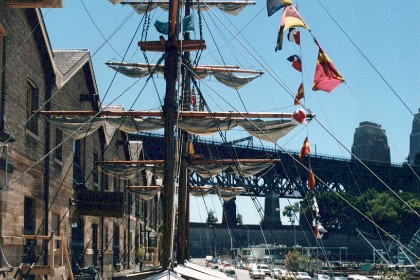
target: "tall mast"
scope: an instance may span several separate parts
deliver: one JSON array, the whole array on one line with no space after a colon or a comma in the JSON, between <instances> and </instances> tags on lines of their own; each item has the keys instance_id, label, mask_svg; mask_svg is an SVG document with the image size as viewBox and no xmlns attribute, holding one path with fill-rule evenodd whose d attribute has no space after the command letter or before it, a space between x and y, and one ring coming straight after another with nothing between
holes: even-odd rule
<instances>
[{"instance_id":1,"label":"tall mast","mask_svg":"<svg viewBox=\"0 0 420 280\"><path fill-rule=\"evenodd\" d=\"M162 261L162 267L165 269L170 266L173 258L173 238L174 234L173 230L174 210L175 171L175 146L174 129L177 111L176 98L176 83L177 67L178 49L176 45L177 35L178 4L178 0L171 0L169 3L169 19L168 38L165 44L165 68L166 90L164 102L163 114L165 119L164 134L165 145L164 156L165 163L164 167L163 188L163 220Z\"/></svg>"},{"instance_id":2,"label":"tall mast","mask_svg":"<svg viewBox=\"0 0 420 280\"><path fill-rule=\"evenodd\" d=\"M182 265L189 254L189 240L187 232L189 227L189 205L188 178L187 161L188 151L187 153L188 145L188 132L180 130L179 137L181 151L180 152L181 157L180 162L180 167L178 197L178 237L177 260ZM190 110L191 87L190 80L190 71L184 66L182 67L183 73L183 82L182 105L182 111ZM187 0L185 4L185 16L190 15L191 0ZM190 57L190 52L186 51L183 55L183 60L189 63ZM188 32L183 33L185 40L189 40L190 36Z\"/></svg>"}]
</instances>

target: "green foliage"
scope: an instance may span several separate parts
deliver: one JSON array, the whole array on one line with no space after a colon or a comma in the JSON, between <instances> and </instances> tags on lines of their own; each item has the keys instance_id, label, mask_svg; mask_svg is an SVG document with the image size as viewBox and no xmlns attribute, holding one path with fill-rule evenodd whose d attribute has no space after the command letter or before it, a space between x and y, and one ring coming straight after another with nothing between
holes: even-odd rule
<instances>
[{"instance_id":1,"label":"green foliage","mask_svg":"<svg viewBox=\"0 0 420 280\"><path fill-rule=\"evenodd\" d=\"M296 272L307 266L309 264L310 260L308 256L303 256L299 251L295 250L291 251L289 251L285 256L285 265L287 270L289 271Z\"/></svg>"},{"instance_id":2,"label":"green foliage","mask_svg":"<svg viewBox=\"0 0 420 280\"><path fill-rule=\"evenodd\" d=\"M411 279L410 274L406 271L400 271L393 269L389 269L388 267L384 266L383 266L379 268L378 273L381 278L379 279L392 279L407 280Z\"/></svg>"},{"instance_id":3,"label":"green foliage","mask_svg":"<svg viewBox=\"0 0 420 280\"><path fill-rule=\"evenodd\" d=\"M295 218L300 211L300 207L299 202L295 202L294 204L285 206L285 207L282 213L284 216L288 217L290 221L294 224Z\"/></svg>"},{"instance_id":4,"label":"green foliage","mask_svg":"<svg viewBox=\"0 0 420 280\"><path fill-rule=\"evenodd\" d=\"M206 222L206 223L210 224L214 224L218 222L218 220L216 216L215 217L215 213L211 208L208 212L208 216Z\"/></svg>"},{"instance_id":5,"label":"green foliage","mask_svg":"<svg viewBox=\"0 0 420 280\"><path fill-rule=\"evenodd\" d=\"M243 225L243 217L242 215L238 213L236 217L236 224L239 225Z\"/></svg>"},{"instance_id":6,"label":"green foliage","mask_svg":"<svg viewBox=\"0 0 420 280\"><path fill-rule=\"evenodd\" d=\"M320 210L321 222L327 230L336 229L344 229L350 231L354 231L356 227L367 232L376 233L375 226L354 209L356 208L370 219L392 234L403 236L410 238L419 227L413 221L418 218L412 209L418 213L420 212L420 194L402 192L398 193L402 200L408 203L409 207L393 194L389 192L379 192L375 189L370 189L358 196L354 196L344 193L339 194L332 192L315 192L314 194L317 199ZM308 221L312 221L312 204L311 197L307 196L302 202L302 213L306 216Z\"/></svg>"}]
</instances>

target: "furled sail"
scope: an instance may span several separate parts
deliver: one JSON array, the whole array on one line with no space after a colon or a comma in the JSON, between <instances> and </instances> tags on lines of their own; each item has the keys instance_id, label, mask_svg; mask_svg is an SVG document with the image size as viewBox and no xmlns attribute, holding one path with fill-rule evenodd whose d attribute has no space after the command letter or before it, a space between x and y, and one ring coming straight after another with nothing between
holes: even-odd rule
<instances>
[{"instance_id":1,"label":"furled sail","mask_svg":"<svg viewBox=\"0 0 420 280\"><path fill-rule=\"evenodd\" d=\"M143 170L146 168L145 167L141 165L125 164L102 163L98 165L100 169L104 171L105 173L114 174L118 174L118 176L126 178L134 178L138 177L138 172Z\"/></svg>"},{"instance_id":2,"label":"furled sail","mask_svg":"<svg viewBox=\"0 0 420 280\"><path fill-rule=\"evenodd\" d=\"M246 6L252 4L256 3L253 1L231 1L235 3L223 3L220 1L205 1L195 2L195 0L192 4L192 9L208 10L214 8L218 8L222 11L228 14L233 15L238 15ZM159 7L167 12L169 9L169 1L150 1L138 2L130 1L134 3L127 2L120 0L108 0L114 4L128 4L133 7L134 10L139 14L143 14Z\"/></svg>"},{"instance_id":3,"label":"furled sail","mask_svg":"<svg viewBox=\"0 0 420 280\"><path fill-rule=\"evenodd\" d=\"M275 142L292 130L297 124L289 119L285 119L266 121L258 119L250 120L251 119L225 118L185 118L178 121L178 127L183 130L195 135L209 135L221 131L229 130L237 126L243 127L247 132L253 136L261 139L267 141ZM106 123L111 125L122 131L132 133L158 130L164 128L164 124L163 120L159 118L149 117L139 118L141 117L95 117L91 118L85 117L66 118L60 117L50 117L46 119L69 135L75 140L85 137L95 131Z\"/></svg>"},{"instance_id":4,"label":"furled sail","mask_svg":"<svg viewBox=\"0 0 420 280\"><path fill-rule=\"evenodd\" d=\"M202 187L191 187L190 190L190 194L194 196L206 196L212 192L213 188L210 186L204 186Z\"/></svg>"},{"instance_id":5,"label":"furled sail","mask_svg":"<svg viewBox=\"0 0 420 280\"><path fill-rule=\"evenodd\" d=\"M121 65L109 64L108 66L114 70L126 76L133 78L140 78L151 75L150 74L150 72L148 68L146 67L134 67ZM155 73L160 72L157 70L155 70Z\"/></svg>"},{"instance_id":6,"label":"furled sail","mask_svg":"<svg viewBox=\"0 0 420 280\"><path fill-rule=\"evenodd\" d=\"M101 118L97 118L83 117L84 116L76 118L48 118L49 122L57 127L69 136L73 140L77 140L85 137L89 135L94 132L105 124L105 119Z\"/></svg>"},{"instance_id":7,"label":"furled sail","mask_svg":"<svg viewBox=\"0 0 420 280\"><path fill-rule=\"evenodd\" d=\"M155 197L162 189L162 187L160 186L129 186L128 189L133 192L137 194L144 200L149 200Z\"/></svg>"},{"instance_id":8,"label":"furled sail","mask_svg":"<svg viewBox=\"0 0 420 280\"><path fill-rule=\"evenodd\" d=\"M219 195L224 201L228 201L235 197L240 195L246 191L246 189L242 187L236 187L234 188L219 188L218 191Z\"/></svg>"},{"instance_id":9,"label":"furled sail","mask_svg":"<svg viewBox=\"0 0 420 280\"><path fill-rule=\"evenodd\" d=\"M193 69L193 77L197 79L203 79L211 75L212 75L220 82L229 87L237 89L241 88L260 76L261 76L262 72L257 71L232 69L226 72L221 72L227 70L221 66L219 68L215 67L202 70L202 69L199 70ZM133 78L140 78L151 75L147 64L139 64L119 62L107 62L106 64L111 68L116 71L126 76ZM238 75L233 72L258 73L257 75ZM163 73L163 66L158 66L154 71L154 73ZM152 68L156 67L155 63L148 66L152 69Z\"/></svg>"},{"instance_id":10,"label":"furled sail","mask_svg":"<svg viewBox=\"0 0 420 280\"><path fill-rule=\"evenodd\" d=\"M232 73L224 73L214 72L213 75L218 81L226 85L227 86L234 88L239 89L255 79L261 75L243 76L236 75Z\"/></svg>"},{"instance_id":11,"label":"furled sail","mask_svg":"<svg viewBox=\"0 0 420 280\"><path fill-rule=\"evenodd\" d=\"M246 178L255 175L272 166L273 163L238 163L235 162L231 163L218 164L216 163L202 164L197 164L189 165L188 169L196 173L204 178L209 178L224 172L233 172L237 175Z\"/></svg>"}]
</instances>

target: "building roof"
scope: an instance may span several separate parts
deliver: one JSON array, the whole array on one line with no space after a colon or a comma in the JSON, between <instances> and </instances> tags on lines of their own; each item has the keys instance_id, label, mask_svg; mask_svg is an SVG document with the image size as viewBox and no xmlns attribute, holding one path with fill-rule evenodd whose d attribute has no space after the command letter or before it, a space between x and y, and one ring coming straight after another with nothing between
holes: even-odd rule
<instances>
[{"instance_id":1,"label":"building roof","mask_svg":"<svg viewBox=\"0 0 420 280\"><path fill-rule=\"evenodd\" d=\"M84 49L82 50L53 50L53 53L56 64L58 68L62 75L66 75L72 68L76 66L81 59L85 57L85 55L89 53L89 51Z\"/></svg>"}]
</instances>

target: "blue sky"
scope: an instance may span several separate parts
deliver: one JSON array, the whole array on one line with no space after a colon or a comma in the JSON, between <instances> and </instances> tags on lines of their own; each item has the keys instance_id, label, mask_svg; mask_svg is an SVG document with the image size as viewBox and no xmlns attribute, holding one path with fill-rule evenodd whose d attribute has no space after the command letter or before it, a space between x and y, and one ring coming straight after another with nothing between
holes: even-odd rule
<instances>
[{"instance_id":1,"label":"blue sky","mask_svg":"<svg viewBox=\"0 0 420 280\"><path fill-rule=\"evenodd\" d=\"M399 6L393 1L342 1L326 0L298 1L299 12L325 51L346 80L346 84L342 84L330 94L323 92L311 92L311 87L318 49L307 31L302 30L302 50L285 40L281 51L274 52L281 13L278 12L268 19L264 1L257 1L257 5L246 8L239 16L229 16L217 10L203 13L203 34L207 44L207 49L200 60L202 64L234 64L246 69L260 69L266 73L238 92L216 83L214 79L202 81L202 90L213 111L235 110L292 112L297 109L290 94L294 95L302 79L302 75L293 69L287 59L290 55L302 53L303 71L306 98L304 103L317 117L317 121L313 121L306 127L298 127L277 143L283 148L298 150L308 133L312 152L350 158L350 156L330 134L334 135L347 149L351 149L355 129L363 120L379 123L385 129L391 151L391 161L397 163L403 163L409 152L409 139L414 113L418 113L420 86L417 80L420 75L420 38L412 34L420 25L420 1L404 1L404 5ZM63 9L42 10L53 49L89 49L93 58L94 70L100 94L104 105L110 104L113 99L123 93L135 80L119 75L111 83L114 72L103 63L111 60L120 61L128 48L125 61L145 63L144 55L137 47L143 28L142 23L137 34L132 38L142 19L142 15L132 14L131 7L112 4L105 0L64 0ZM112 104L123 104L126 109L159 109L158 94L162 99L164 92L164 84L161 76L155 79L156 83L148 83L136 104L131 104L139 94L145 80L140 81ZM153 27L154 20L167 21L167 13L157 8L153 13L147 40L157 40L159 35ZM229 141L245 136L242 131L234 131L227 135ZM155 53L148 53L147 58L152 64L160 56ZM124 22L107 44L95 25L108 38ZM401 103L386 83L391 86L408 107ZM270 143L263 142L264 147L273 147ZM380 72L383 79L377 74L371 64ZM194 220L200 221L196 210ZM214 197L215 206L221 203ZM197 27L193 39L199 35ZM206 211L201 208L201 215ZM249 222L256 222L254 217ZM91 16L86 11L83 2Z\"/></svg>"}]
</instances>

